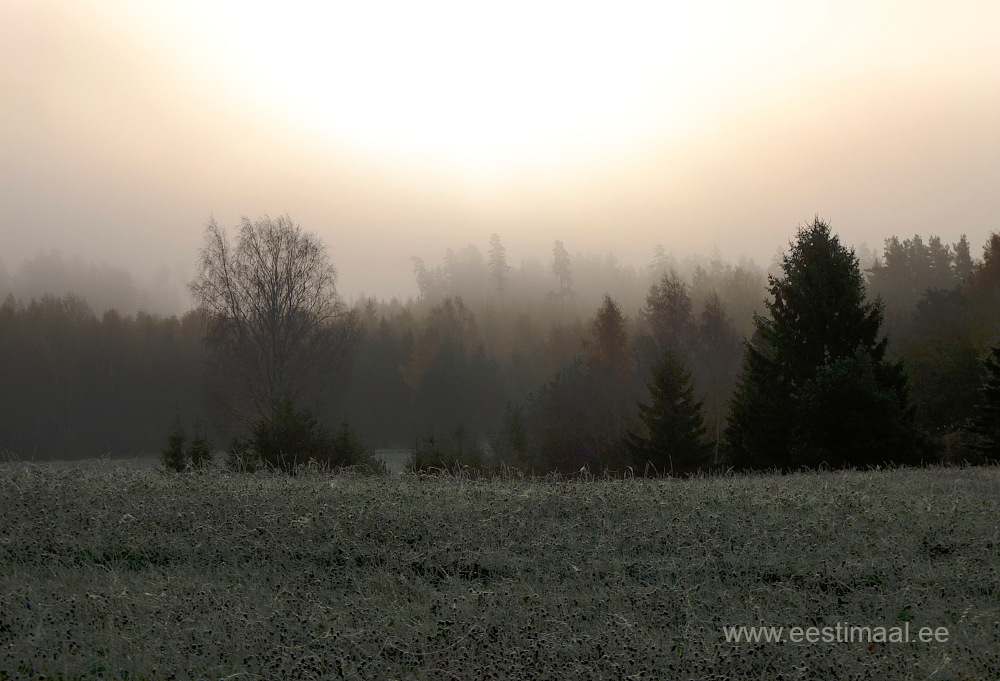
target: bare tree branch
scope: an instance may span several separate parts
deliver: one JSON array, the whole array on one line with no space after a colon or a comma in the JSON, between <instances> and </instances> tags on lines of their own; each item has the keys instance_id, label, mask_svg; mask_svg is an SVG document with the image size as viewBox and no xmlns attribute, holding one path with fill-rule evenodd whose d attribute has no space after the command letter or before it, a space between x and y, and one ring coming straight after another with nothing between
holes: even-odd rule
<instances>
[{"instance_id":1,"label":"bare tree branch","mask_svg":"<svg viewBox=\"0 0 1000 681\"><path fill-rule=\"evenodd\" d=\"M256 220L244 217L234 243L212 217L206 225L205 244L199 254L197 275L189 286L198 306L209 317L208 341L216 356L217 365L240 382L259 414L268 415L280 399L297 399L308 386L331 381L355 334L353 314L346 310L336 290L336 271L321 241L284 216L273 219L266 215Z\"/></svg>"}]
</instances>

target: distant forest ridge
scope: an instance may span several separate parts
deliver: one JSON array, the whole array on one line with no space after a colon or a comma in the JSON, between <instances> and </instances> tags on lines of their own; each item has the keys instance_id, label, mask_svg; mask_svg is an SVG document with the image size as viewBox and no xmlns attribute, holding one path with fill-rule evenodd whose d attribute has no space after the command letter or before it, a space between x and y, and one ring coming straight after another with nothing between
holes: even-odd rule
<instances>
[{"instance_id":1,"label":"distant forest ridge","mask_svg":"<svg viewBox=\"0 0 1000 681\"><path fill-rule=\"evenodd\" d=\"M190 307L190 301L182 275L164 266L148 274L144 281L140 281L126 268L113 266L106 263L87 262L78 257L65 258L59 250L41 251L33 258L23 260L12 272L0 259L0 300L12 294L15 299L26 302L46 296L61 296L69 294L82 299L98 314L113 309L122 314L134 314L141 312L165 315L180 314Z\"/></svg>"},{"instance_id":2,"label":"distant forest ridge","mask_svg":"<svg viewBox=\"0 0 1000 681\"><path fill-rule=\"evenodd\" d=\"M412 259L419 295L406 301L363 298L349 304L355 336L343 362L323 377L324 389L305 396L303 402L327 424L349 423L372 448L413 448L430 435L454 440L456 434L498 455L517 447L518 429L530 430L561 389L569 390L600 341L594 326L609 301L620 311L622 342L628 349L629 390L617 405L571 404L578 413L611 408L632 424L637 423L636 404L649 402L654 365L665 343L676 345L704 418L703 442L711 448L721 441L743 358L744 344L754 333L754 317L768 312L768 275L781 275L778 261L767 269L747 258L735 264L716 256L679 260L658 247L645 268L623 265L610 255L574 254L558 241L548 262L532 260L509 267L502 242L496 234L489 244L446 251L438 264ZM0 448L23 458L74 458L158 453L173 423L201 423L219 446L246 425L231 413L219 413L230 391L211 375L204 342L208 321L196 310L177 316L142 312L145 297L125 270L66 261L54 251L22 264L12 276L0 267L0 385ZM980 361L996 337L1000 309L996 269L1000 259L1000 237L992 235L977 256L964 236L951 245L934 236L887 239L881 252L856 251L869 301L881 299L889 356L903 363L918 425L944 449L974 413L981 374Z\"/></svg>"},{"instance_id":3,"label":"distant forest ridge","mask_svg":"<svg viewBox=\"0 0 1000 681\"><path fill-rule=\"evenodd\" d=\"M12 294L18 301L27 302L48 295L57 297L70 294L83 299L98 316L109 309L132 315L138 312L163 315L182 314L191 307L185 279L190 275L164 265L138 278L126 267L113 265L103 261L89 261L75 255L67 256L57 249L48 249L15 264L0 258L0 301ZM710 254L679 256L666 252L663 246L655 246L649 263L642 266L621 263L611 252L602 254L576 252L572 259L583 275L578 277L583 288L578 294L592 300L595 309L603 294L619 288L646 284L667 268L675 269L683 278L690 280L698 266L708 269L724 261L717 248ZM432 276L436 273L457 274L465 289L464 296L469 297L488 287L487 281L474 282L462 274L482 273L486 261L484 251L474 243L455 250L449 249L436 261L424 266L423 256L411 258ZM511 269L510 276L515 293L530 296L547 294L553 285L549 264L535 257L527 257ZM862 267L868 269L878 256L866 243L855 248ZM760 269L751 258L741 257L737 263L749 269ZM419 296L401 293L393 297L401 301ZM417 285L421 280L420 271L414 271L414 281ZM338 261L338 253L330 254L335 265ZM775 259L768 267L772 269L777 265Z\"/></svg>"}]
</instances>

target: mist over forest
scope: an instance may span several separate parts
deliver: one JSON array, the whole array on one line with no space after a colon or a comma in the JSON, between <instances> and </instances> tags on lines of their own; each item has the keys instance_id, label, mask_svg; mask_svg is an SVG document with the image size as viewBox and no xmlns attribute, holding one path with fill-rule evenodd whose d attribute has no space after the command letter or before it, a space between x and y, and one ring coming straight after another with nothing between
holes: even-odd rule
<instances>
[{"instance_id":1,"label":"mist over forest","mask_svg":"<svg viewBox=\"0 0 1000 681\"><path fill-rule=\"evenodd\" d=\"M6 263L0 258L0 296L13 295L15 299L23 301L37 300L47 296L73 295L83 299L98 314L114 309L121 314L133 315L139 312L165 315L182 314L190 305L183 274L162 265L137 277L130 269L105 262L85 261L78 256L65 257L61 251L53 249L41 252L9 269Z\"/></svg>"},{"instance_id":2,"label":"mist over forest","mask_svg":"<svg viewBox=\"0 0 1000 681\"><path fill-rule=\"evenodd\" d=\"M509 263L501 234L486 243L459 245L440 254L415 254L411 261L417 297L344 301L330 289L338 333L325 338L329 361L303 369L286 417L306 414L333 433L339 428L367 448L405 448L427 453L426 465L516 466L524 469L574 471L586 466L619 469L636 464L636 443L652 437L643 412L651 407L664 354L670 354L678 396L698 412L693 470L727 464L720 452L757 315L766 316L772 303L768 277L782 278L782 262L726 261L719 255L679 255L657 245L645 266L622 264L614 255L574 252L570 242L555 241L550 257ZM211 320L204 309L178 310L190 297L175 273L163 269L140 281L125 269L87 263L50 250L9 270L0 263L0 386L0 449L20 458L39 459L159 454L166 434L178 426L203 433L216 449L252 432L260 410L211 355ZM890 236L878 252L864 245L852 250L863 277L867 305L881 300L880 338L887 335L886 357L903 368L922 461L975 457L966 430L976 415L984 358L995 338L1000 309L997 303L998 236L980 245L917 236ZM686 472L679 457L656 462L672 472Z\"/></svg>"}]
</instances>

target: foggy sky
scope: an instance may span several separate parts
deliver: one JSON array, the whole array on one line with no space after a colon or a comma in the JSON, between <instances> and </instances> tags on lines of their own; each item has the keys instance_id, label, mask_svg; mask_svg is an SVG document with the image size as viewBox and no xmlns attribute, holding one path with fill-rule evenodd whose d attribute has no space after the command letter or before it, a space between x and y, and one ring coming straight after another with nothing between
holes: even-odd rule
<instances>
[{"instance_id":1,"label":"foggy sky","mask_svg":"<svg viewBox=\"0 0 1000 681\"><path fill-rule=\"evenodd\" d=\"M0 257L9 272L44 249L129 268L142 283L168 272L180 282L189 276L208 216L235 227L241 215L287 214L325 240L340 274L339 289L344 295L414 296L411 255L436 264L446 248L475 243L485 252L491 233L500 233L513 266L530 256L548 262L556 238L572 252L614 252L622 262L646 265L657 243L681 257L717 247L732 261L744 253L766 266L799 226L819 213L846 242L880 248L884 237L938 234L948 243L967 233L977 256L989 232L1000 228L1000 2L712 3L700 14L685 13L681 2L655 14L643 3L607 4L599 15L577 17L574 4L551 5L541 16L516 3L499 4L490 17L470 16L460 4L415 3L426 16L400 16L404 4L376 3L381 15L311 14L309 2L198 14L197 3L13 1L0 4Z\"/></svg>"}]
</instances>

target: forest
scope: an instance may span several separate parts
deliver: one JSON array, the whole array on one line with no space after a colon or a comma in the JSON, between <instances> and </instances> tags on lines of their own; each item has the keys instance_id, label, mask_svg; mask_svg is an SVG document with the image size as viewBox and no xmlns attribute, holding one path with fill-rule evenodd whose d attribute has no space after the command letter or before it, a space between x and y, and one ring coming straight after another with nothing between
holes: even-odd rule
<instances>
[{"instance_id":1,"label":"forest","mask_svg":"<svg viewBox=\"0 0 1000 681\"><path fill-rule=\"evenodd\" d=\"M572 252L558 240L547 263L529 259L513 267L500 237L445 252L439 263L411 258L419 296L405 301L367 298L346 304L336 292L335 259L312 234L284 218L245 219L235 241L210 222L191 291L197 306L180 316L132 309L142 299L119 270L91 268L86 291L55 287L27 298L7 294L0 310L0 446L7 457L39 460L158 454L191 434L206 451L226 451L230 465L266 451L265 440L301 441L303 459L322 453L333 464L374 448L412 448L416 467L576 472L582 469L642 475L735 469L775 469L995 461L1000 441L1000 234L991 234L977 258L965 237L949 245L936 236L888 237L880 253L854 252L819 218L790 235L789 248L768 269L746 258L733 265L715 256L680 259L658 245L646 267L624 266L612 256ZM252 237L258 251L294 254L296 299L280 333L262 341L253 317L241 318L233 300L219 294L220 259L244 253ZM0 290L11 290L11 275L1 270ZM48 257L45 266L58 271L61 262Z\"/></svg>"}]
</instances>

